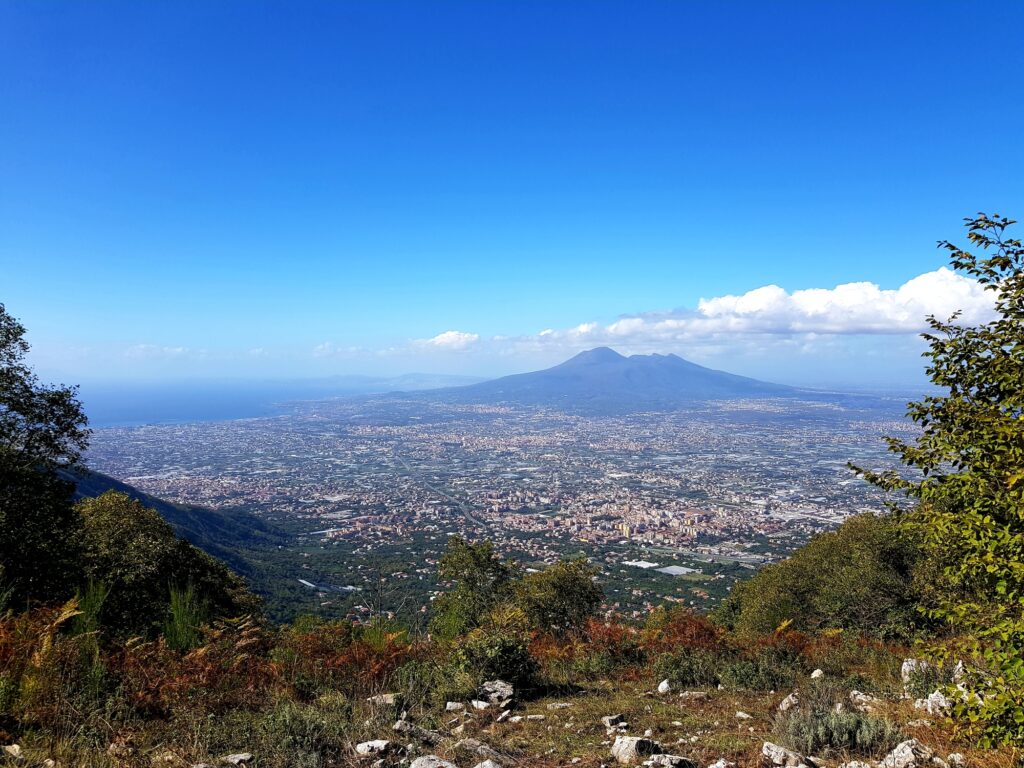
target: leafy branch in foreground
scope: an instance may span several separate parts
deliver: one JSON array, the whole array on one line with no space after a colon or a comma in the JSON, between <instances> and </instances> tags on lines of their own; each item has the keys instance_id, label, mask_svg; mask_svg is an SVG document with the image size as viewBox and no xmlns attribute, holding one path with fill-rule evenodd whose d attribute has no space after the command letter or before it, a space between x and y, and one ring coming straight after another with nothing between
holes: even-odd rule
<instances>
[{"instance_id":1,"label":"leafy branch in foreground","mask_svg":"<svg viewBox=\"0 0 1024 768\"><path fill-rule=\"evenodd\" d=\"M1024 460L1024 249L1020 240L1007 235L1013 221L1000 215L980 215L966 220L968 250L943 240L938 246L949 251L952 267L981 283L994 296L994 320L975 326L960 325L957 314L945 321L930 316L926 373L941 392L909 404L909 417L922 428L914 442L889 439L889 447L914 474L909 477L894 471L880 473L858 470L869 481L887 490L902 491L916 503L904 516L904 523L918 532L937 567L929 613L961 631L977 668L955 697L954 713L977 729L977 738L986 744L1024 740Z\"/></svg>"}]
</instances>

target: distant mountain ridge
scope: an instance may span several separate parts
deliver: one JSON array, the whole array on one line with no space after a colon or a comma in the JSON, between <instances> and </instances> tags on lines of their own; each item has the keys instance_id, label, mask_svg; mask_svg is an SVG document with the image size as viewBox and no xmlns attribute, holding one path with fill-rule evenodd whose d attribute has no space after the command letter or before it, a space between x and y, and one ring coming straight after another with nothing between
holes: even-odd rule
<instances>
[{"instance_id":1,"label":"distant mountain ridge","mask_svg":"<svg viewBox=\"0 0 1024 768\"><path fill-rule=\"evenodd\" d=\"M534 372L512 375L471 385L432 391L430 395L457 402L476 403L510 403L560 408L571 411L624 412L675 408L699 401L762 397L783 397L795 395L799 391L792 387L762 381L701 366L673 354L657 354L625 356L607 347L600 347L581 353L554 367Z\"/></svg>"}]
</instances>

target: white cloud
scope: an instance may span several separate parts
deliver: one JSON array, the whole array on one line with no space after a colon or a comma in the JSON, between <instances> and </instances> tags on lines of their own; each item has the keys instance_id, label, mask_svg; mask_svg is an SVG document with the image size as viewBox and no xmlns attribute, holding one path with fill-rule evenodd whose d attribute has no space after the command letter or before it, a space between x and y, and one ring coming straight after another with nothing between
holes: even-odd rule
<instances>
[{"instance_id":1,"label":"white cloud","mask_svg":"<svg viewBox=\"0 0 1024 768\"><path fill-rule=\"evenodd\" d=\"M841 335L888 334L915 334L926 330L928 314L944 319L961 310L960 323L975 324L991 318L993 313L993 295L976 282L944 268L911 279L897 289L882 289L876 283L864 282L842 284L830 289L811 289L789 292L776 285L764 286L740 295L730 295L700 300L696 309L656 312L624 316L609 324L585 323L563 331L547 329L534 336L517 340L522 347L553 345L606 344L639 349L665 347L675 344L694 344L725 343L729 339L768 335L799 338L802 342L821 343L821 337Z\"/></svg>"},{"instance_id":2,"label":"white cloud","mask_svg":"<svg viewBox=\"0 0 1024 768\"><path fill-rule=\"evenodd\" d=\"M454 330L450 330L441 333L429 339L418 340L416 344L421 346L452 350L460 350L465 349L477 342L480 338L478 334L465 332Z\"/></svg>"},{"instance_id":3,"label":"white cloud","mask_svg":"<svg viewBox=\"0 0 1024 768\"><path fill-rule=\"evenodd\" d=\"M765 286L739 296L730 295L699 301L696 318L689 318L691 325L734 331L770 333L825 333L834 334L915 333L926 329L925 317L932 314L944 319L957 310L963 310L962 321L969 324L983 321L992 314L993 297L981 285L946 268L941 268L913 279L894 290L883 290L876 283L864 282L843 284L831 289L812 289L789 292L775 285Z\"/></svg>"},{"instance_id":4,"label":"white cloud","mask_svg":"<svg viewBox=\"0 0 1024 768\"><path fill-rule=\"evenodd\" d=\"M151 344L137 344L126 349L123 354L127 357L137 359L156 359L179 358L189 353L189 348L181 346L163 346Z\"/></svg>"}]
</instances>

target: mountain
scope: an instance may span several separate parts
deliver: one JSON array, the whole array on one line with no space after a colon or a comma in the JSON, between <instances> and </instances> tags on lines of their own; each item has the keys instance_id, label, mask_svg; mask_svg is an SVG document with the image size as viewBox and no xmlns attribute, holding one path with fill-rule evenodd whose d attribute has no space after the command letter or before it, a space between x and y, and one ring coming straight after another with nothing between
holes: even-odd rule
<instances>
[{"instance_id":1,"label":"mountain","mask_svg":"<svg viewBox=\"0 0 1024 768\"><path fill-rule=\"evenodd\" d=\"M797 392L794 388L766 382L700 366L673 354L657 354L624 356L606 346L583 352L560 364L544 370L505 377L471 385L434 391L431 395L455 402L474 403L512 403L560 408L569 411L608 412L672 409L697 401L761 397L791 396Z\"/></svg>"}]
</instances>

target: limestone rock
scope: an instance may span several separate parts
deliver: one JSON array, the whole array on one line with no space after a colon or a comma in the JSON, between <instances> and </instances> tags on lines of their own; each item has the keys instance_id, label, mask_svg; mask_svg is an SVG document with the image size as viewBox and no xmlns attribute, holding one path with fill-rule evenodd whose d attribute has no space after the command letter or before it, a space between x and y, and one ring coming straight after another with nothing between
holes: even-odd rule
<instances>
[{"instance_id":1,"label":"limestone rock","mask_svg":"<svg viewBox=\"0 0 1024 768\"><path fill-rule=\"evenodd\" d=\"M363 756L380 756L392 753L396 750L396 745L392 742L387 740L379 739L360 743L356 745L355 750L358 755Z\"/></svg>"},{"instance_id":2,"label":"limestone rock","mask_svg":"<svg viewBox=\"0 0 1024 768\"><path fill-rule=\"evenodd\" d=\"M488 745L476 739L468 738L460 741L455 744L455 749L465 751L489 759L502 757L499 752Z\"/></svg>"},{"instance_id":3,"label":"limestone rock","mask_svg":"<svg viewBox=\"0 0 1024 768\"><path fill-rule=\"evenodd\" d=\"M797 692L793 692L786 696L778 706L778 711L783 712L787 711L799 705L799 696Z\"/></svg>"},{"instance_id":4,"label":"limestone rock","mask_svg":"<svg viewBox=\"0 0 1024 768\"><path fill-rule=\"evenodd\" d=\"M615 714L602 717L600 722L607 728L613 728L625 722L625 717L621 714Z\"/></svg>"},{"instance_id":5,"label":"limestone rock","mask_svg":"<svg viewBox=\"0 0 1024 768\"><path fill-rule=\"evenodd\" d=\"M899 744L880 762L880 768L914 768L930 761L934 755L933 750L914 739L910 739Z\"/></svg>"},{"instance_id":6,"label":"limestone rock","mask_svg":"<svg viewBox=\"0 0 1024 768\"><path fill-rule=\"evenodd\" d=\"M396 704L397 700L397 694L393 693L386 693L369 697L367 700L370 704L378 706L392 706Z\"/></svg>"},{"instance_id":7,"label":"limestone rock","mask_svg":"<svg viewBox=\"0 0 1024 768\"><path fill-rule=\"evenodd\" d=\"M781 768L796 768L802 765L806 765L805 758L800 754L787 749L779 745L769 742L764 742L762 749L762 756L766 764L770 766L778 766Z\"/></svg>"},{"instance_id":8,"label":"limestone rock","mask_svg":"<svg viewBox=\"0 0 1024 768\"><path fill-rule=\"evenodd\" d=\"M656 742L648 738L627 736L617 736L610 752L619 764L627 764L635 762L642 757L662 753L661 746Z\"/></svg>"},{"instance_id":9,"label":"limestone rock","mask_svg":"<svg viewBox=\"0 0 1024 768\"><path fill-rule=\"evenodd\" d=\"M410 768L458 768L455 764L439 757L435 755L427 755L419 757L412 761Z\"/></svg>"},{"instance_id":10,"label":"limestone rock","mask_svg":"<svg viewBox=\"0 0 1024 768\"><path fill-rule=\"evenodd\" d=\"M861 712L870 712L880 704L881 700L875 697L857 690L851 690L849 697L851 704L855 709Z\"/></svg>"},{"instance_id":11,"label":"limestone rock","mask_svg":"<svg viewBox=\"0 0 1024 768\"><path fill-rule=\"evenodd\" d=\"M927 661L909 658L904 660L901 666L901 679L905 688L912 682L915 675L922 674L928 670L931 666Z\"/></svg>"},{"instance_id":12,"label":"limestone rock","mask_svg":"<svg viewBox=\"0 0 1024 768\"><path fill-rule=\"evenodd\" d=\"M664 679L658 684L657 691L660 694L666 694L671 692L671 685L668 679Z\"/></svg>"},{"instance_id":13,"label":"limestone rock","mask_svg":"<svg viewBox=\"0 0 1024 768\"><path fill-rule=\"evenodd\" d=\"M824 671L819 668L814 670L810 675L811 679L821 679L825 677Z\"/></svg>"},{"instance_id":14,"label":"limestone rock","mask_svg":"<svg viewBox=\"0 0 1024 768\"><path fill-rule=\"evenodd\" d=\"M253 761L254 757L251 753L236 753L228 755L223 758L224 762L237 766L242 765L244 766Z\"/></svg>"},{"instance_id":15,"label":"limestone rock","mask_svg":"<svg viewBox=\"0 0 1024 768\"><path fill-rule=\"evenodd\" d=\"M22 760L24 756L20 745L16 744L11 744L3 747L3 752L9 759L17 761Z\"/></svg>"},{"instance_id":16,"label":"limestone rock","mask_svg":"<svg viewBox=\"0 0 1024 768\"><path fill-rule=\"evenodd\" d=\"M477 693L477 698L503 708L507 706L512 700L515 694L515 690L511 683L501 680L493 680L482 683Z\"/></svg>"},{"instance_id":17,"label":"limestone rock","mask_svg":"<svg viewBox=\"0 0 1024 768\"><path fill-rule=\"evenodd\" d=\"M415 725L406 720L398 720L393 727L394 731L407 734L417 739L422 742L433 745L439 743L442 739L441 734Z\"/></svg>"},{"instance_id":18,"label":"limestone rock","mask_svg":"<svg viewBox=\"0 0 1024 768\"><path fill-rule=\"evenodd\" d=\"M448 712L465 711L465 705L461 702L449 701L446 702L445 711Z\"/></svg>"}]
</instances>

